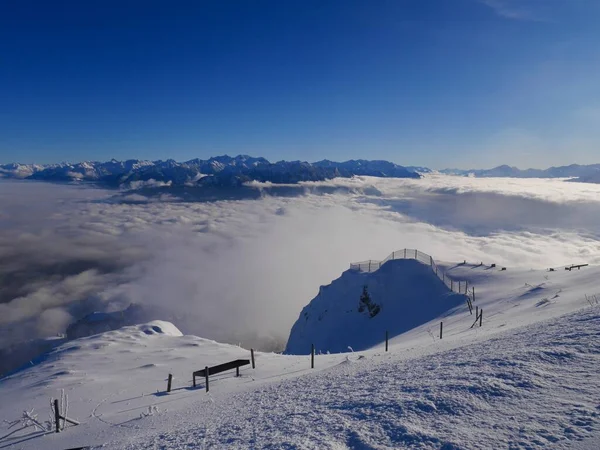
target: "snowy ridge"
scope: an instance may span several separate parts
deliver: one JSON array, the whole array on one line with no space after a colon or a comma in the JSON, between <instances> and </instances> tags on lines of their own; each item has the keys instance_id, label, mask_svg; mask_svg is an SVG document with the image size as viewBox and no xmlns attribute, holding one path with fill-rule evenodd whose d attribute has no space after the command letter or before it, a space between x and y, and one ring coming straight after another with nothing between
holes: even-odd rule
<instances>
[{"instance_id":1,"label":"snowy ridge","mask_svg":"<svg viewBox=\"0 0 600 450\"><path fill-rule=\"evenodd\" d=\"M187 415L178 414L172 422L176 428L133 438L124 448L132 450L164 448L175 449L227 448L372 449L552 449L567 449L580 442L582 449L598 449L600 425L600 391L596 376L600 358L600 343L596 326L600 321L600 307L589 308L555 319L526 326L513 333L504 333L486 341L450 349L441 345L436 352L411 357L396 351L371 353L361 359L350 359L326 371L271 384L256 390L217 399L201 399ZM108 447L116 449L120 441Z\"/></svg>"},{"instance_id":2,"label":"snowy ridge","mask_svg":"<svg viewBox=\"0 0 600 450\"><path fill-rule=\"evenodd\" d=\"M387 331L391 337L398 336L447 313L457 308L463 309L468 314L466 295L453 292L433 273L430 265L414 259L402 259L389 260L379 268L370 272L363 272L351 269L343 273L341 277L333 281L330 285L321 287L319 294L304 308L292 328L285 352L289 354L308 354L313 343L317 351L334 353L363 350L381 344ZM365 303L362 298L367 294L369 298Z\"/></svg>"},{"instance_id":3,"label":"snowy ridge","mask_svg":"<svg viewBox=\"0 0 600 450\"><path fill-rule=\"evenodd\" d=\"M351 264L349 269L364 272L373 272L378 270L387 262L391 260L402 259L414 259L430 266L432 270L445 285L452 291L461 294L466 294L472 301L474 294L474 287L469 285L468 281L464 280L454 280L451 276L447 275L445 271L439 268L432 256L415 249L403 249L391 253L390 255L383 260L369 260Z\"/></svg>"},{"instance_id":4,"label":"snowy ridge","mask_svg":"<svg viewBox=\"0 0 600 450\"><path fill-rule=\"evenodd\" d=\"M414 308L428 311L433 301L444 301L445 313L391 338L389 352L384 352L382 327L376 326L378 341L366 351L335 354L317 353L314 370L310 368L310 357L256 352L256 368L242 367L240 379L229 373L216 375L207 394L201 385L191 389L191 371L249 356L249 350L192 336L180 336L176 328L164 322L153 322L78 339L62 345L25 370L0 380L0 425L33 408L43 419L48 411L48 399L65 389L70 399L69 415L82 423L59 434L18 433L0 441L0 447L20 449L59 449L89 446L94 449L134 449L157 448L182 449L225 448L374 449L411 448L431 449L544 448L597 448L600 441L600 385L596 374L600 363L600 305L585 295L599 293L600 266L590 266L574 271L521 270L508 267L505 272L490 265L437 263L449 277L477 286L476 306L484 311L482 327L471 327L474 319L464 304L464 294L453 293L432 273L431 266L414 259L394 259L372 272L348 270L340 277L353 282L359 290L365 279L382 282L369 284L374 299L387 288L403 289L405 299L415 294ZM409 290L418 284L441 296L427 298ZM167 374L174 374L173 392L165 393ZM363 324L380 320L386 310L374 318L359 317ZM437 333L441 319L445 326L442 340ZM463 300L453 308L452 299ZM0 438L11 431L3 428ZM398 322L404 317L390 314Z\"/></svg>"},{"instance_id":5,"label":"snowy ridge","mask_svg":"<svg viewBox=\"0 0 600 450\"><path fill-rule=\"evenodd\" d=\"M0 177L60 182L94 182L104 186L130 189L179 187L238 187L253 181L281 184L293 184L305 181L321 181L338 177L352 177L356 175L401 178L421 178L419 174L404 167L387 161L352 160L343 162L323 161L312 163L300 161L280 161L272 163L264 158L241 155L234 157L224 155L202 160L197 158L184 162L178 162L171 159L154 161L136 160L118 161L114 159L108 162L90 161L44 165L34 165L10 164L0 165Z\"/></svg>"}]
</instances>

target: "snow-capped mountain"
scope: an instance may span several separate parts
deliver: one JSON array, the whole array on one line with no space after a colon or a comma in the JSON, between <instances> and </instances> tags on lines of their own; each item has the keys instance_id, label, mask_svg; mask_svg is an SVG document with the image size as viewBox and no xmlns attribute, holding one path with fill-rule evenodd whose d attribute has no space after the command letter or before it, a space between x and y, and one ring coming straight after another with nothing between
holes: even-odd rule
<instances>
[{"instance_id":1,"label":"snow-capped mountain","mask_svg":"<svg viewBox=\"0 0 600 450\"><path fill-rule=\"evenodd\" d=\"M351 177L355 175L402 178L420 178L419 174L391 162L361 160L342 162L322 161L315 163L296 161L281 161L272 163L264 158L241 155L235 157L225 156L210 157L208 160L194 159L184 162L178 162L171 159L154 161L138 160L95 162L65 163L49 165L31 165L14 164L0 165L0 177L62 182L81 181L94 182L113 187L128 186L138 186L151 181L162 186L193 186L197 185L224 186L238 186L246 182L253 181L280 183L297 183L303 181L320 181L337 177Z\"/></svg>"},{"instance_id":2,"label":"snow-capped mountain","mask_svg":"<svg viewBox=\"0 0 600 450\"><path fill-rule=\"evenodd\" d=\"M593 172L592 172L571 181L590 183L596 183L600 184L600 165L598 165L599 167Z\"/></svg>"},{"instance_id":3,"label":"snow-capped mountain","mask_svg":"<svg viewBox=\"0 0 600 450\"><path fill-rule=\"evenodd\" d=\"M584 181L589 178L591 180L595 177L597 178L600 171L600 164L583 165L574 164L567 166L551 167L547 169L537 169L531 168L523 170L513 166L503 165L490 169L444 169L439 172L451 175L467 176L472 175L478 177L498 177L521 178L570 178L577 177ZM599 181L587 181L590 182L597 182Z\"/></svg>"}]
</instances>

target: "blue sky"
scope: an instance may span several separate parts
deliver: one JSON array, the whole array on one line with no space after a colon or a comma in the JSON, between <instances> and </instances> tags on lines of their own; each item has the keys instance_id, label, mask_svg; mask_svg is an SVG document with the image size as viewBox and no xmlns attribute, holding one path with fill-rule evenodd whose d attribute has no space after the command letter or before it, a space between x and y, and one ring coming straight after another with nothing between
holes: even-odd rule
<instances>
[{"instance_id":1,"label":"blue sky","mask_svg":"<svg viewBox=\"0 0 600 450\"><path fill-rule=\"evenodd\" d=\"M525 167L600 161L600 0L497 0L263 1L259 0L215 1L24 1L0 3L0 162L46 162L138 158L183 160L214 155L247 153L272 159L386 159L402 164L435 167L488 167L504 163Z\"/></svg>"}]
</instances>

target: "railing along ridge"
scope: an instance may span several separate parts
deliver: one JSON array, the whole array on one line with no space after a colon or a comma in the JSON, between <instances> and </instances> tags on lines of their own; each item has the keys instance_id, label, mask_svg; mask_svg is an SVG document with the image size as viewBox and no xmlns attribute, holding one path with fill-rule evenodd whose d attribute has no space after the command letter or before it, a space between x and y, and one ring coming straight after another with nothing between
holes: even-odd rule
<instances>
[{"instance_id":1,"label":"railing along ridge","mask_svg":"<svg viewBox=\"0 0 600 450\"><path fill-rule=\"evenodd\" d=\"M404 249L390 253L388 257L381 261L375 260L369 260L357 263L353 263L349 266L351 270L357 270L361 272L373 272L379 269L382 265L391 260L402 259L414 259L430 266L432 270L445 285L452 291L461 294L465 294L474 302L474 287L470 286L466 280L455 280L446 275L444 271L439 268L435 261L431 256L416 249Z\"/></svg>"}]
</instances>

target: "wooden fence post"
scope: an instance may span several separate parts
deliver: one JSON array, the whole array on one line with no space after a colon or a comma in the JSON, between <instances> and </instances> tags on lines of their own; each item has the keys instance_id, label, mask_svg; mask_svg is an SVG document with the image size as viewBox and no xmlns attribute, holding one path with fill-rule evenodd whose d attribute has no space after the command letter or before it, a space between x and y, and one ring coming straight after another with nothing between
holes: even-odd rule
<instances>
[{"instance_id":1,"label":"wooden fence post","mask_svg":"<svg viewBox=\"0 0 600 450\"><path fill-rule=\"evenodd\" d=\"M388 349L388 340L389 334L387 330L386 329L385 338L385 350L387 353Z\"/></svg>"},{"instance_id":2,"label":"wooden fence post","mask_svg":"<svg viewBox=\"0 0 600 450\"><path fill-rule=\"evenodd\" d=\"M479 308L480 307L476 306L476 318L480 317L479 316Z\"/></svg>"},{"instance_id":3,"label":"wooden fence post","mask_svg":"<svg viewBox=\"0 0 600 450\"><path fill-rule=\"evenodd\" d=\"M167 392L169 393L171 392L172 378L172 374L169 374L168 377Z\"/></svg>"},{"instance_id":4,"label":"wooden fence post","mask_svg":"<svg viewBox=\"0 0 600 450\"><path fill-rule=\"evenodd\" d=\"M476 288L472 287L473 295L473 302L475 302L475 289Z\"/></svg>"},{"instance_id":5,"label":"wooden fence post","mask_svg":"<svg viewBox=\"0 0 600 450\"><path fill-rule=\"evenodd\" d=\"M314 369L314 361L315 349L314 344L311 344L311 369Z\"/></svg>"},{"instance_id":6,"label":"wooden fence post","mask_svg":"<svg viewBox=\"0 0 600 450\"><path fill-rule=\"evenodd\" d=\"M481 328L482 324L483 310L483 307L480 311L480 322L479 324Z\"/></svg>"},{"instance_id":7,"label":"wooden fence post","mask_svg":"<svg viewBox=\"0 0 600 450\"><path fill-rule=\"evenodd\" d=\"M443 335L443 322L440 322L440 340L442 339Z\"/></svg>"},{"instance_id":8,"label":"wooden fence post","mask_svg":"<svg viewBox=\"0 0 600 450\"><path fill-rule=\"evenodd\" d=\"M55 432L58 433L60 432L60 418L59 403L58 399L54 399L54 409L55 423L56 427L55 428Z\"/></svg>"},{"instance_id":9,"label":"wooden fence post","mask_svg":"<svg viewBox=\"0 0 600 450\"><path fill-rule=\"evenodd\" d=\"M205 379L206 391L208 394L209 390L209 367L207 366L205 366Z\"/></svg>"},{"instance_id":10,"label":"wooden fence post","mask_svg":"<svg viewBox=\"0 0 600 450\"><path fill-rule=\"evenodd\" d=\"M255 369L255 362L254 355L254 351L251 347L251 356L252 368Z\"/></svg>"}]
</instances>

